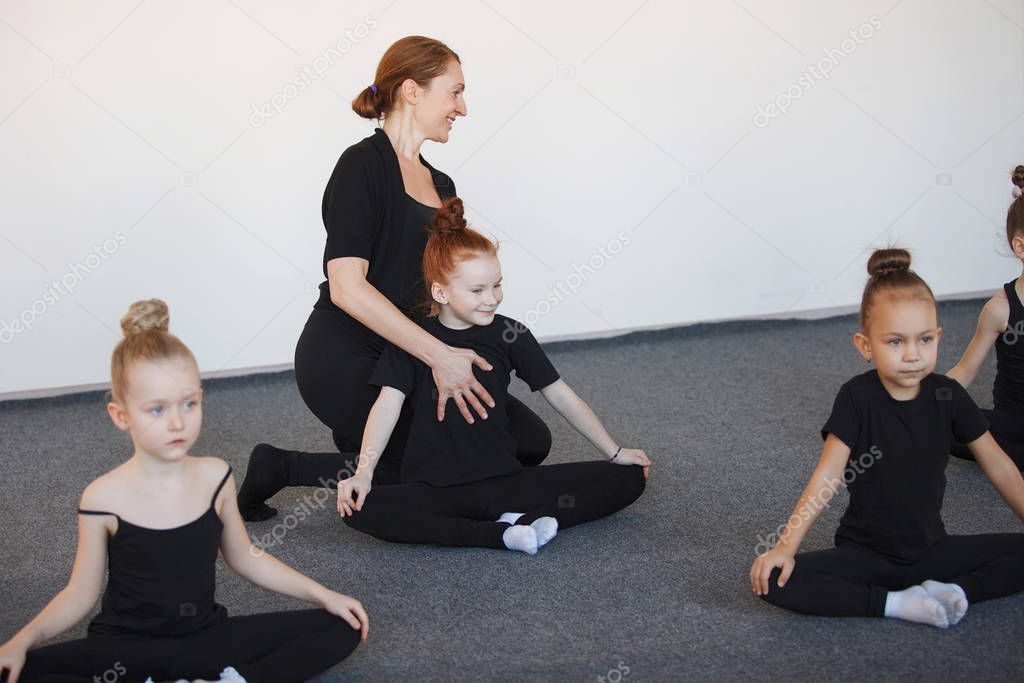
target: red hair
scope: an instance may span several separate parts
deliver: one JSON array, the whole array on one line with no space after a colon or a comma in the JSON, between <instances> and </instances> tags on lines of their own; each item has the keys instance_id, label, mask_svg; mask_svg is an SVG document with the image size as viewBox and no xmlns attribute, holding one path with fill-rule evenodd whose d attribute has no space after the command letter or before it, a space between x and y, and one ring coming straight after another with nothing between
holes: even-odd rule
<instances>
[{"instance_id":1,"label":"red hair","mask_svg":"<svg viewBox=\"0 0 1024 683\"><path fill-rule=\"evenodd\" d=\"M485 236L469 227L464 217L464 206L462 200L456 196L444 200L429 228L430 235L423 253L422 269L427 298L424 307L429 306L429 316L437 316L440 307L432 298L431 289L433 283L448 284L450 275L460 262L479 254L497 256L497 245Z\"/></svg>"},{"instance_id":2,"label":"red hair","mask_svg":"<svg viewBox=\"0 0 1024 683\"><path fill-rule=\"evenodd\" d=\"M422 87L427 87L432 79L445 73L452 59L461 64L458 55L443 43L437 40L421 36L408 36L393 43L382 57L378 66L373 84L377 90L368 86L352 101L352 108L359 116L369 119L381 119L394 109L397 92L403 82L410 78Z\"/></svg>"}]
</instances>

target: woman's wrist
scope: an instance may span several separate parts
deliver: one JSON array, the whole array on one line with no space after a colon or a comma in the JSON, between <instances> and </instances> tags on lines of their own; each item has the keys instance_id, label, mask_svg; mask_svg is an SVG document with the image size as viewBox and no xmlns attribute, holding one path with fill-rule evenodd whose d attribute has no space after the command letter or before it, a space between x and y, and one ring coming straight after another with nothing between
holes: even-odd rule
<instances>
[{"instance_id":1,"label":"woman's wrist","mask_svg":"<svg viewBox=\"0 0 1024 683\"><path fill-rule=\"evenodd\" d=\"M448 346L425 331L423 333L428 336L431 341L423 346L423 350L421 354L416 354L420 360L433 369L443 355L449 351Z\"/></svg>"},{"instance_id":2,"label":"woman's wrist","mask_svg":"<svg viewBox=\"0 0 1024 683\"><path fill-rule=\"evenodd\" d=\"M622 446L617 446L613 453L608 457L608 461L611 462L615 461L620 454L622 450Z\"/></svg>"}]
</instances>

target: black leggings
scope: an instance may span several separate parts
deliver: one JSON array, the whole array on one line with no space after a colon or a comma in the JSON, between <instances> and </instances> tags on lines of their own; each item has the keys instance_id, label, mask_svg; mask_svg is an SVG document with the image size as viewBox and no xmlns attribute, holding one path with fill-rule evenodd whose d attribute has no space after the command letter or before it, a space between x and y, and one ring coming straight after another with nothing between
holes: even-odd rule
<instances>
[{"instance_id":1,"label":"black leggings","mask_svg":"<svg viewBox=\"0 0 1024 683\"><path fill-rule=\"evenodd\" d=\"M155 681L202 678L216 680L225 667L232 666L250 683L265 681L275 683L304 681L344 660L358 646L361 633L342 619L321 608L233 617L195 633L175 638L93 636L29 650L20 681L72 682L115 681L142 681L151 676Z\"/></svg>"},{"instance_id":2,"label":"black leggings","mask_svg":"<svg viewBox=\"0 0 1024 683\"><path fill-rule=\"evenodd\" d=\"M293 485L318 485L318 477L328 474L324 479L337 478L337 472L344 470L351 455L359 452L368 414L380 391L379 387L369 385L368 381L380 353L365 341L366 332L357 321L344 319L336 312L314 308L297 343L295 354L295 372L298 389L305 403L318 419L330 428L338 453L314 454L322 459L319 469L311 468L306 482L292 481ZM511 432L518 444L517 457L523 465L536 466L547 457L551 448L551 433L543 420L518 399L509 395L507 410ZM406 401L381 459L378 483L397 483L398 466L408 437L412 414ZM459 411L452 401L448 403L446 413Z\"/></svg>"},{"instance_id":3,"label":"black leggings","mask_svg":"<svg viewBox=\"0 0 1024 683\"><path fill-rule=\"evenodd\" d=\"M998 444L1016 464L1018 468L1024 470L1024 411L1003 409L983 409L982 411L989 423L989 430ZM976 460L966 445L954 442L951 453L956 457L967 460Z\"/></svg>"},{"instance_id":4,"label":"black leggings","mask_svg":"<svg viewBox=\"0 0 1024 683\"><path fill-rule=\"evenodd\" d=\"M900 564L891 558L856 544L846 543L835 548L797 554L794 571L783 589L778 587L779 568L773 571L769 580L769 593L761 597L771 604L801 613L825 616L860 616L883 617L887 592L901 590L929 579L958 584L965 592L970 603L1001 597L1024 590L1024 533L947 536L937 542L916 563Z\"/></svg>"},{"instance_id":5,"label":"black leggings","mask_svg":"<svg viewBox=\"0 0 1024 683\"><path fill-rule=\"evenodd\" d=\"M566 528L613 514L635 501L644 492L645 480L642 467L594 461L542 466L525 469L515 474L491 478L483 481L448 487L436 487L422 483L406 483L372 488L360 511L344 519L350 527L384 540L394 542L497 548L505 547L501 536L509 526L496 520L505 512L525 513L518 523L527 524L542 516L552 516L558 520L560 528Z\"/></svg>"}]
</instances>

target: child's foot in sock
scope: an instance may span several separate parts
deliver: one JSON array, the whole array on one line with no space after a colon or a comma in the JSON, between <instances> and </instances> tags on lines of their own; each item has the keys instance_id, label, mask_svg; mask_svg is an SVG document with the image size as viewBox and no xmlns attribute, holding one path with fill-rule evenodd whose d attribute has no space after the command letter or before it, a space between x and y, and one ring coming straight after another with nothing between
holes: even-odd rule
<instances>
[{"instance_id":1,"label":"child's foot in sock","mask_svg":"<svg viewBox=\"0 0 1024 683\"><path fill-rule=\"evenodd\" d=\"M947 613L949 624L954 625L958 623L967 612L969 604L965 593L959 585L951 583L944 583L932 580L926 580L920 585L926 590L928 594L942 604Z\"/></svg>"},{"instance_id":2,"label":"child's foot in sock","mask_svg":"<svg viewBox=\"0 0 1024 683\"><path fill-rule=\"evenodd\" d=\"M884 613L884 617L895 618L945 628L949 627L949 620L945 607L922 586L913 586L902 591L890 591L887 596Z\"/></svg>"},{"instance_id":3,"label":"child's foot in sock","mask_svg":"<svg viewBox=\"0 0 1024 683\"><path fill-rule=\"evenodd\" d=\"M266 444L260 443L252 450L243 482L239 489L237 499L239 510L244 520L252 522L263 521L276 515L278 510L265 504L265 500L271 497L288 484L287 461L288 451Z\"/></svg>"},{"instance_id":4,"label":"child's foot in sock","mask_svg":"<svg viewBox=\"0 0 1024 683\"><path fill-rule=\"evenodd\" d=\"M503 532L503 542L508 549L524 552L533 555L537 554L538 546L538 541L536 532L532 526L524 525L511 525Z\"/></svg>"},{"instance_id":5,"label":"child's foot in sock","mask_svg":"<svg viewBox=\"0 0 1024 683\"><path fill-rule=\"evenodd\" d=\"M534 528L537 536L538 547L542 547L556 536L558 528L558 520L553 517L547 516L536 519L529 525Z\"/></svg>"}]
</instances>

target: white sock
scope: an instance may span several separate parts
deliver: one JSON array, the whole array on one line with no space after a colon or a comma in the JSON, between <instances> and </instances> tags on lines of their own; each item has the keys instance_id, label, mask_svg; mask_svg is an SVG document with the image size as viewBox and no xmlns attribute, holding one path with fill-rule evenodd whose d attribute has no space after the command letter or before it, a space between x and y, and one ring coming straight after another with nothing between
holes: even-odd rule
<instances>
[{"instance_id":1,"label":"white sock","mask_svg":"<svg viewBox=\"0 0 1024 683\"><path fill-rule=\"evenodd\" d=\"M507 549L525 552L532 555L536 554L538 549L538 543L537 534L533 527L526 525L513 525L504 531L503 536L503 541Z\"/></svg>"},{"instance_id":2,"label":"white sock","mask_svg":"<svg viewBox=\"0 0 1024 683\"><path fill-rule=\"evenodd\" d=\"M926 590L928 594L942 604L947 613L949 624L954 625L958 623L966 613L969 605L965 592L959 585L951 583L944 583L933 580L926 580L920 585Z\"/></svg>"},{"instance_id":3,"label":"white sock","mask_svg":"<svg viewBox=\"0 0 1024 683\"><path fill-rule=\"evenodd\" d=\"M538 518L529 525L536 531L538 547L543 546L555 537L558 529L558 520L553 517L548 516Z\"/></svg>"},{"instance_id":4,"label":"white sock","mask_svg":"<svg viewBox=\"0 0 1024 683\"><path fill-rule=\"evenodd\" d=\"M906 589L902 591L891 591L887 594L884 617L894 618L946 628L950 625L945 607L922 587L918 585Z\"/></svg>"},{"instance_id":5,"label":"white sock","mask_svg":"<svg viewBox=\"0 0 1024 683\"><path fill-rule=\"evenodd\" d=\"M497 521L507 523L511 525L515 525L519 518L523 516L524 513L506 512L501 515Z\"/></svg>"}]
</instances>

